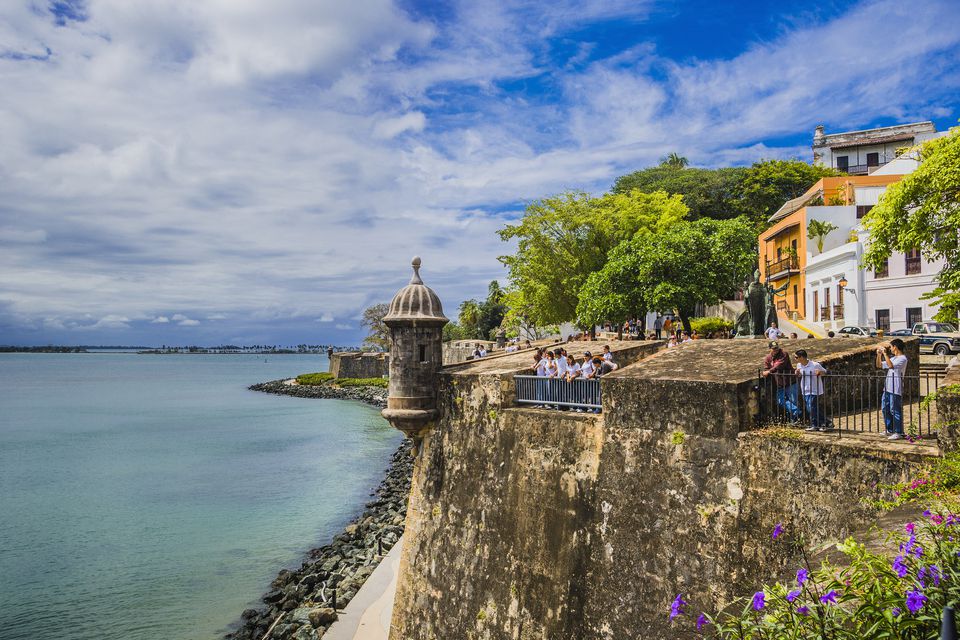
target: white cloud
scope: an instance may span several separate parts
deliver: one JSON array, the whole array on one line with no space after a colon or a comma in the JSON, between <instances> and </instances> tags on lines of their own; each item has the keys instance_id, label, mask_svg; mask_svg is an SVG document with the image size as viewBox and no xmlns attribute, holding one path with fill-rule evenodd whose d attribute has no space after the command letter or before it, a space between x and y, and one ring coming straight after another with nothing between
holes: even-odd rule
<instances>
[{"instance_id":1,"label":"white cloud","mask_svg":"<svg viewBox=\"0 0 960 640\"><path fill-rule=\"evenodd\" d=\"M170 322L169 318L165 316L158 316L151 320L152 325L153 324L166 324Z\"/></svg>"},{"instance_id":2,"label":"white cloud","mask_svg":"<svg viewBox=\"0 0 960 640\"><path fill-rule=\"evenodd\" d=\"M947 99L922 96L936 88L956 86L954 59L960 37L950 25L954 5L934 2L906 9L891 1L858 5L834 22L797 27L726 60L663 60L649 42L583 67L593 46L572 46L569 60L551 60L547 38L572 38L590 19L644 20L651 2L454 3L449 21L411 16L388 0L359 3L233 0L161 0L147 4L113 0L90 0L87 21L57 26L26 2L6 3L0 17L0 327L44 328L128 326L172 324L250 338L295 320L310 329L358 330L334 319L353 317L367 304L385 301L408 280L410 255L422 254L424 279L442 295L450 314L462 298L482 296L490 279L504 275L495 258L506 250L494 232L527 201L568 188L606 189L615 177L677 150L698 164L748 163L761 157L807 156L805 147L763 145L761 139L809 130L820 119L845 127L879 116L903 120L943 113ZM549 100L503 92L501 84L519 79L542 80L558 93ZM862 42L883 42L864 54Z\"/></svg>"}]
</instances>

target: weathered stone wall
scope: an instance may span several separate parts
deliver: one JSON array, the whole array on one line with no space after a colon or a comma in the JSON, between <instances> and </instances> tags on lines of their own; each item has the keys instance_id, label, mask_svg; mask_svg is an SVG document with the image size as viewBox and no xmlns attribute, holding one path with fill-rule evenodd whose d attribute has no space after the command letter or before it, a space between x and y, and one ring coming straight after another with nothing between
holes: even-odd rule
<instances>
[{"instance_id":1,"label":"weathered stone wall","mask_svg":"<svg viewBox=\"0 0 960 640\"><path fill-rule=\"evenodd\" d=\"M817 435L751 432L756 406L754 363L765 347L733 340L714 345L690 345L641 359L649 345L619 357L636 364L601 379L604 413L599 416L510 407L513 402L513 375L525 361L521 356L445 369L441 374L440 416L416 463L391 638L406 640L481 639L562 640L677 637L666 621L670 603L678 591L701 608L712 608L779 574L786 561L782 547L770 547L770 530L781 521L814 542L839 538L875 516L861 498L877 496L875 485L901 481L924 459L892 444L889 450ZM843 355L847 348L871 349L873 342L844 345L819 341L822 352L853 368L860 355ZM740 369L716 370L735 355L741 361Z\"/></svg>"},{"instance_id":2,"label":"weathered stone wall","mask_svg":"<svg viewBox=\"0 0 960 640\"><path fill-rule=\"evenodd\" d=\"M380 378L389 374L389 355L382 353L341 352L331 355L329 372L336 378Z\"/></svg>"}]
</instances>

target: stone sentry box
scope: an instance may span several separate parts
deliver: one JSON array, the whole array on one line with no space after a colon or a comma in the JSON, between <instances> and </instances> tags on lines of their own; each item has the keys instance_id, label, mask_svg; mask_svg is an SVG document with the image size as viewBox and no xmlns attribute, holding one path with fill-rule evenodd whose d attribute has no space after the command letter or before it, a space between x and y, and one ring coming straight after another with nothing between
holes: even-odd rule
<instances>
[{"instance_id":1,"label":"stone sentry box","mask_svg":"<svg viewBox=\"0 0 960 640\"><path fill-rule=\"evenodd\" d=\"M419 256L412 259L413 274L410 283L395 295L383 320L391 332L391 340L388 407L381 412L389 422L414 440L415 454L425 431L429 429L437 417L437 378L442 362L442 330L449 320L443 315L441 302L435 292L424 284L419 274L421 262Z\"/></svg>"}]
</instances>

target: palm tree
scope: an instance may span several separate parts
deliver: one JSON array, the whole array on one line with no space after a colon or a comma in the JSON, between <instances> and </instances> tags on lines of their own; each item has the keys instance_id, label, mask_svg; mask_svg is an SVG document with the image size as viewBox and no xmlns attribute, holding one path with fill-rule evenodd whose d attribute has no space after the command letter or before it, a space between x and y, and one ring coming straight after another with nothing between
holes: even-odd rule
<instances>
[{"instance_id":1,"label":"palm tree","mask_svg":"<svg viewBox=\"0 0 960 640\"><path fill-rule=\"evenodd\" d=\"M681 169L686 167L689 163L687 158L679 155L675 152L672 152L661 159L661 166L674 169Z\"/></svg>"},{"instance_id":2,"label":"palm tree","mask_svg":"<svg viewBox=\"0 0 960 640\"><path fill-rule=\"evenodd\" d=\"M817 242L817 248L819 253L823 253L823 246L825 237L834 230L838 229L838 227L830 222L817 220L811 220L808 224L808 228L807 233L808 239L812 239L816 238Z\"/></svg>"}]
</instances>

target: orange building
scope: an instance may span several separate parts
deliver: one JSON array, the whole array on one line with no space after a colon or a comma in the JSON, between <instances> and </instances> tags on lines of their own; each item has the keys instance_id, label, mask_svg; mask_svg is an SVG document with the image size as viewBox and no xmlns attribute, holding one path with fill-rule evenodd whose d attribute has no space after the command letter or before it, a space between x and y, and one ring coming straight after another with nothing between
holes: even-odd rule
<instances>
[{"instance_id":1,"label":"orange building","mask_svg":"<svg viewBox=\"0 0 960 640\"><path fill-rule=\"evenodd\" d=\"M902 175L868 175L821 178L801 196L787 202L768 220L772 225L759 235L759 267L762 281L781 291L776 298L778 312L791 317L806 318L806 292L805 271L807 256L807 225L809 221L807 207L811 205L855 205L855 187L884 186L901 180Z\"/></svg>"}]
</instances>

